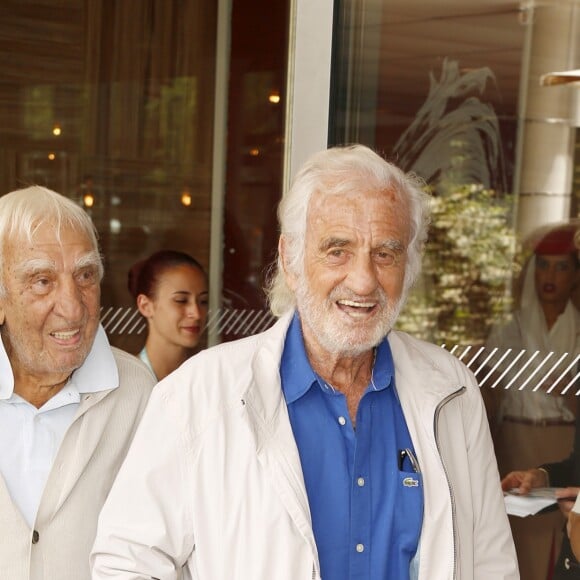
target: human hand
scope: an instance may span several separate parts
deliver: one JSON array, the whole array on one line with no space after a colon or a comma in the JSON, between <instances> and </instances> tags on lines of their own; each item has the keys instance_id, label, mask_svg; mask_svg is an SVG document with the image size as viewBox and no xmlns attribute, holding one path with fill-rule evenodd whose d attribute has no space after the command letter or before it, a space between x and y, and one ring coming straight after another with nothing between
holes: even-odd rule
<instances>
[{"instance_id":1,"label":"human hand","mask_svg":"<svg viewBox=\"0 0 580 580\"><path fill-rule=\"evenodd\" d=\"M521 495L526 495L531 489L539 487L546 487L548 484L548 478L546 472L540 469L535 468L523 471L512 471L501 480L502 491L508 491L516 487Z\"/></svg>"},{"instance_id":2,"label":"human hand","mask_svg":"<svg viewBox=\"0 0 580 580\"><path fill-rule=\"evenodd\" d=\"M567 487L565 488L561 488L556 490L555 495L558 501L558 505L563 515L568 518L572 508L576 500L576 497L580 491L580 487Z\"/></svg>"}]
</instances>

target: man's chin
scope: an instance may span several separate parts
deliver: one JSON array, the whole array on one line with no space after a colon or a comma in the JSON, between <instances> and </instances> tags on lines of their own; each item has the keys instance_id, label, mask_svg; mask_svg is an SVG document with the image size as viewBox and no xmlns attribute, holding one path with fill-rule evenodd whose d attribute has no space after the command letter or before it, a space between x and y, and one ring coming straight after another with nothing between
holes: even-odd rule
<instances>
[{"instance_id":1,"label":"man's chin","mask_svg":"<svg viewBox=\"0 0 580 580\"><path fill-rule=\"evenodd\" d=\"M82 351L67 353L68 357L61 354L53 357L53 363L54 365L53 370L64 373L71 373L82 365L88 354L84 348Z\"/></svg>"},{"instance_id":2,"label":"man's chin","mask_svg":"<svg viewBox=\"0 0 580 580\"><path fill-rule=\"evenodd\" d=\"M346 336L344 332L337 333L317 338L322 346L331 354L349 356L356 356L369 351L379 345L388 333L388 330L384 331L376 331L369 335L369 333L354 333L350 336Z\"/></svg>"}]
</instances>

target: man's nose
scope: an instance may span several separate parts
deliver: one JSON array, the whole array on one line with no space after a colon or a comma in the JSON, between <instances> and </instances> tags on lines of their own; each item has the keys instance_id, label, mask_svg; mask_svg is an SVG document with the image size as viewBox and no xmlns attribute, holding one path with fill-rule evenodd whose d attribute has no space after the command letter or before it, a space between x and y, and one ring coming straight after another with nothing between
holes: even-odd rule
<instances>
[{"instance_id":1,"label":"man's nose","mask_svg":"<svg viewBox=\"0 0 580 580\"><path fill-rule=\"evenodd\" d=\"M352 267L348 276L348 285L351 290L361 296L371 295L376 289L378 284L375 265L371 257L367 255L358 255L352 259Z\"/></svg>"},{"instance_id":2,"label":"man's nose","mask_svg":"<svg viewBox=\"0 0 580 580\"><path fill-rule=\"evenodd\" d=\"M74 279L69 279L61 280L58 285L56 292L55 307L55 313L69 321L77 321L82 318L84 311L84 306L82 294Z\"/></svg>"}]
</instances>

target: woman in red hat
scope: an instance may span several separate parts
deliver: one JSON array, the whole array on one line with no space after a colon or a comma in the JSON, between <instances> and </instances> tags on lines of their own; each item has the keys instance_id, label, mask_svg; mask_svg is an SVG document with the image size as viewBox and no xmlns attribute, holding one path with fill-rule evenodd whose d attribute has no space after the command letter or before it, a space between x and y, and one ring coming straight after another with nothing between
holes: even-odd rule
<instances>
[{"instance_id":1,"label":"woman in red hat","mask_svg":"<svg viewBox=\"0 0 580 580\"><path fill-rule=\"evenodd\" d=\"M570 454L574 437L575 401L573 395L577 388L569 389L570 396L561 396L561 391L569 384L576 369L570 368L580 349L580 314L572 299L578 283L579 273L578 251L575 241L577 226L568 225L551 229L534 244L533 253L526 267L519 308L509 324L493 331L487 342L488 347L498 347L498 358L509 348L513 350L501 365L502 371L507 370L499 386L501 397L495 428L496 451L500 473L505 476L502 485L509 487L517 481L514 470L520 470L562 460ZM527 580L544 580L552 578L553 563L559 550L564 519L558 510L530 518L510 517L519 561L521 577ZM519 356L517 361L508 371L507 367Z\"/></svg>"}]
</instances>

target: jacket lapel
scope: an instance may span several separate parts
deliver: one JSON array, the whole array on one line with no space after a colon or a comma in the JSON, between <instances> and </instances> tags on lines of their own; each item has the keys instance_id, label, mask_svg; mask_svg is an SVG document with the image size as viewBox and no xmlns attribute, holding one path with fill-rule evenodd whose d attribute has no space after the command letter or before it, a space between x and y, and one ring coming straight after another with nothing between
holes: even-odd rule
<instances>
[{"instance_id":1,"label":"jacket lapel","mask_svg":"<svg viewBox=\"0 0 580 580\"><path fill-rule=\"evenodd\" d=\"M48 513L38 515L52 518L64 503L85 471L87 465L100 442L110 416L108 412L92 413L90 422L85 420L85 413L107 396L110 390L93 393L86 393L81 395L81 401L74 420L67 432L56 457L46 485L41 507L46 506ZM59 470L57 466L62 463L65 469Z\"/></svg>"},{"instance_id":2,"label":"jacket lapel","mask_svg":"<svg viewBox=\"0 0 580 580\"><path fill-rule=\"evenodd\" d=\"M292 431L286 404L282 392L279 369L284 340L291 316L286 316L264 335L264 341L258 349L252 361L253 381L246 393L249 425L255 436L258 459L269 477L282 502L304 539L311 547L317 570L319 570L318 557L312 527L307 495L298 451Z\"/></svg>"}]
</instances>

